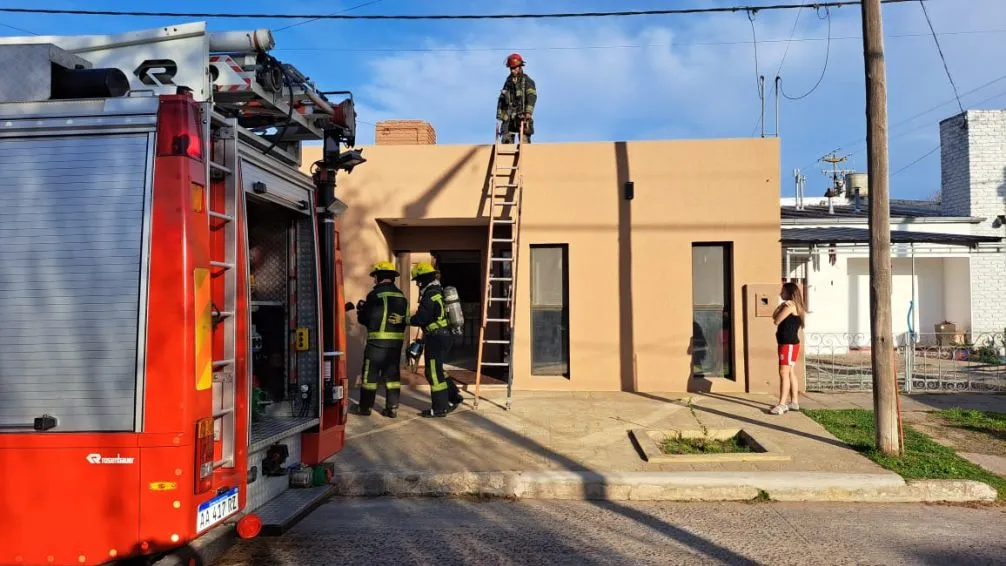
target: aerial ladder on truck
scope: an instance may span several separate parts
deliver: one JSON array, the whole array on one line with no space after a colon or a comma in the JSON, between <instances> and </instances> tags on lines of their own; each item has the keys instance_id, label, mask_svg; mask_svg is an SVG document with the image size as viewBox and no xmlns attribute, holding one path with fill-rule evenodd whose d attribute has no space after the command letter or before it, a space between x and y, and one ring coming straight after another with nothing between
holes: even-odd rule
<instances>
[{"instance_id":1,"label":"aerial ladder on truck","mask_svg":"<svg viewBox=\"0 0 1006 566\"><path fill-rule=\"evenodd\" d=\"M0 466L9 471L3 498L7 518L0 527L0 564L101 564L114 559L160 556L182 548L221 524L235 524L240 536L282 532L327 494L323 462L341 449L348 406L341 262L337 216L347 205L335 196L335 175L366 162L356 144L355 105L349 91L324 92L298 70L269 54L276 44L269 30L210 32L199 22L112 35L5 37L0 46L0 122L0 314L7 328L0 335ZM298 413L266 424L253 422L251 299L248 202L256 197L300 214L293 262L306 263L294 290L300 292L289 345L298 360L289 385L299 393ZM324 154L307 175L301 171L301 143L321 140Z\"/></svg>"}]
</instances>

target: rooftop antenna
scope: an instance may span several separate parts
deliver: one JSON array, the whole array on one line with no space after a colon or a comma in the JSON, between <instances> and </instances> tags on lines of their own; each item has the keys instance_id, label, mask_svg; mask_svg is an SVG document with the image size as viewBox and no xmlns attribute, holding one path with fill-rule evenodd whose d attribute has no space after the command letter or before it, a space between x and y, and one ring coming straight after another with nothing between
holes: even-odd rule
<instances>
[{"instance_id":1,"label":"rooftop antenna","mask_svg":"<svg viewBox=\"0 0 1006 566\"><path fill-rule=\"evenodd\" d=\"M795 210L804 210L804 196L806 177L801 173L800 169L794 169L795 193L796 193L795 204Z\"/></svg>"},{"instance_id":2,"label":"rooftop antenna","mask_svg":"<svg viewBox=\"0 0 1006 566\"><path fill-rule=\"evenodd\" d=\"M856 170L843 169L839 169L838 165L848 160L848 155L840 156L834 151L820 158L819 161L831 164L831 170L821 170L825 176L829 176L832 180L832 184L826 191L824 196L828 198L829 208L829 214L834 214L833 201L832 199L843 194L845 187L844 177L848 173L854 173Z\"/></svg>"}]
</instances>

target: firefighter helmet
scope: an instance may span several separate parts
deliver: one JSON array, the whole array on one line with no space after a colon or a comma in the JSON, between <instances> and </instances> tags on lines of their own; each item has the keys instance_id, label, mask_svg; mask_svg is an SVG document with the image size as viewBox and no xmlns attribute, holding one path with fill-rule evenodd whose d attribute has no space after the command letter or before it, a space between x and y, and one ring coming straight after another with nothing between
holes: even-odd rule
<instances>
[{"instance_id":1,"label":"firefighter helmet","mask_svg":"<svg viewBox=\"0 0 1006 566\"><path fill-rule=\"evenodd\" d=\"M512 53L506 58L506 64L507 68L522 67L526 64L522 57L519 53Z\"/></svg>"},{"instance_id":2,"label":"firefighter helmet","mask_svg":"<svg viewBox=\"0 0 1006 566\"><path fill-rule=\"evenodd\" d=\"M419 277L424 275L436 273L436 269L428 262L419 262L412 268L411 273L411 279L415 280Z\"/></svg>"},{"instance_id":3,"label":"firefighter helmet","mask_svg":"<svg viewBox=\"0 0 1006 566\"><path fill-rule=\"evenodd\" d=\"M399 273L396 269L393 263L389 261L381 261L374 264L370 273L370 276L374 276L383 273L388 273L393 274L394 277L398 277Z\"/></svg>"}]
</instances>

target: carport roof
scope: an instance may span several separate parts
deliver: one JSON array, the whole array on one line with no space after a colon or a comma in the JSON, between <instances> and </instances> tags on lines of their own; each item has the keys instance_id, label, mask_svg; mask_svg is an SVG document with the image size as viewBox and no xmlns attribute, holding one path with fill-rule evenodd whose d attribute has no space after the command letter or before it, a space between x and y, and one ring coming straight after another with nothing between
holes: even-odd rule
<instances>
[{"instance_id":1,"label":"carport roof","mask_svg":"<svg viewBox=\"0 0 1006 566\"><path fill-rule=\"evenodd\" d=\"M814 244L869 243L869 233L867 229L840 227L823 227L819 228L785 228L781 230L781 244ZM981 243L1001 242L1003 238L996 236L987 236L964 234L953 234L896 230L891 232L891 243L897 244L921 243L966 246L974 246Z\"/></svg>"}]
</instances>

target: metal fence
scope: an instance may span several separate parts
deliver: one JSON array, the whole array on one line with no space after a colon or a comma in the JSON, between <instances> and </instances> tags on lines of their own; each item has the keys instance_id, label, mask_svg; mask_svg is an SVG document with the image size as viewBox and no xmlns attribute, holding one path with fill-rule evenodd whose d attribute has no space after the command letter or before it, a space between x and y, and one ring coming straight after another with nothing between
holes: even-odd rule
<instances>
[{"instance_id":1,"label":"metal fence","mask_svg":"<svg viewBox=\"0 0 1006 566\"><path fill-rule=\"evenodd\" d=\"M896 348L892 353L895 359L899 389L905 393L962 391L973 392L1006 392L1006 336L1002 333L986 333L956 337L934 334L906 334L895 335ZM804 339L803 371L809 391L872 391L872 378L870 334L834 333L807 333Z\"/></svg>"}]
</instances>

